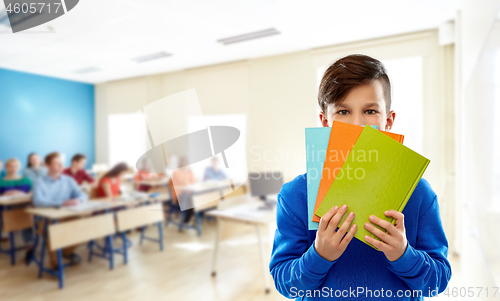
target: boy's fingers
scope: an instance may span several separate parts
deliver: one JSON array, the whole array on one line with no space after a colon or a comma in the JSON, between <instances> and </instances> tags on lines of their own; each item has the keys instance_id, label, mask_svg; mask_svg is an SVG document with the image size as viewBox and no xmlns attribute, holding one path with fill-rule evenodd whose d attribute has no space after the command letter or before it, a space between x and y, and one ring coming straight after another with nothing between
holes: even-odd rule
<instances>
[{"instance_id":1,"label":"boy's fingers","mask_svg":"<svg viewBox=\"0 0 500 301\"><path fill-rule=\"evenodd\" d=\"M404 230L404 214L395 210L390 210L385 212L385 215L389 217L393 217L396 221L396 225L394 226L400 230Z\"/></svg>"},{"instance_id":2,"label":"boy's fingers","mask_svg":"<svg viewBox=\"0 0 500 301\"><path fill-rule=\"evenodd\" d=\"M371 244L379 250L383 252L387 250L388 245L383 242L366 235L365 236L365 241L366 241Z\"/></svg>"},{"instance_id":3,"label":"boy's fingers","mask_svg":"<svg viewBox=\"0 0 500 301\"><path fill-rule=\"evenodd\" d=\"M347 217L339 229L339 230L334 234L339 236L339 241L345 235L349 228L354 218L354 212L350 212L347 216Z\"/></svg>"},{"instance_id":4,"label":"boy's fingers","mask_svg":"<svg viewBox=\"0 0 500 301\"><path fill-rule=\"evenodd\" d=\"M384 232L367 222L367 223L364 224L365 229L372 233L383 241L387 243L387 244L391 244L392 240L392 237L388 234Z\"/></svg>"},{"instance_id":5,"label":"boy's fingers","mask_svg":"<svg viewBox=\"0 0 500 301\"><path fill-rule=\"evenodd\" d=\"M318 228L318 231L325 231L328 226L328 222L329 223L331 218L337 213L338 207L339 206L334 206L321 217Z\"/></svg>"},{"instance_id":6,"label":"boy's fingers","mask_svg":"<svg viewBox=\"0 0 500 301\"><path fill-rule=\"evenodd\" d=\"M392 235L395 234L395 229L394 225L387 221L381 219L373 215L372 214L369 218L369 221L383 228L388 231L388 233Z\"/></svg>"},{"instance_id":7,"label":"boy's fingers","mask_svg":"<svg viewBox=\"0 0 500 301\"><path fill-rule=\"evenodd\" d=\"M340 244L343 250L344 249L345 249L350 242L354 236L356 232L357 228L357 225L355 224L353 224L350 228L349 232L346 235L341 241Z\"/></svg>"},{"instance_id":8,"label":"boy's fingers","mask_svg":"<svg viewBox=\"0 0 500 301\"><path fill-rule=\"evenodd\" d=\"M347 211L348 210L347 205L344 204L343 206L339 208L336 214L331 218L326 231L329 232L326 234L330 235L333 235L338 226L339 223L342 218Z\"/></svg>"}]
</instances>

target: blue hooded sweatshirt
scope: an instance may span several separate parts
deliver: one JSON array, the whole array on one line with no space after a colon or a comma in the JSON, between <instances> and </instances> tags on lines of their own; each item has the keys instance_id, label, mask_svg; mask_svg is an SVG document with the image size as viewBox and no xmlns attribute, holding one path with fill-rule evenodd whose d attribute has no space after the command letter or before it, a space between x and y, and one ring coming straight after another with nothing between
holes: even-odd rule
<instances>
[{"instance_id":1,"label":"blue hooded sweatshirt","mask_svg":"<svg viewBox=\"0 0 500 301\"><path fill-rule=\"evenodd\" d=\"M448 244L441 222L437 197L426 180L421 179L403 211L408 246L403 255L391 263L381 251L376 250L357 239L353 238L342 255L336 260L332 262L321 257L316 251L314 245L317 230L308 230L307 211L307 180L305 174L297 177L292 181L283 185L278 196L277 215L277 226L270 265L270 270L277 289L283 296L300 300L423 300L423 297L435 296L444 291L451 277L451 268L447 258Z\"/></svg>"}]
</instances>

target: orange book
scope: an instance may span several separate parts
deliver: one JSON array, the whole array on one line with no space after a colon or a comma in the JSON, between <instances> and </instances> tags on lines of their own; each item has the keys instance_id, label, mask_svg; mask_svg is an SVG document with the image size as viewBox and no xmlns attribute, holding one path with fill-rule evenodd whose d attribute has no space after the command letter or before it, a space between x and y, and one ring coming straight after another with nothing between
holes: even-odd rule
<instances>
[{"instance_id":1,"label":"orange book","mask_svg":"<svg viewBox=\"0 0 500 301\"><path fill-rule=\"evenodd\" d=\"M348 156L353 147L363 130L362 126L353 125L333 120L327 152L324 164L319 188L314 211L316 212L321 203ZM381 132L402 144L404 139L403 135L396 134L384 131ZM314 214L312 219L315 223L320 221L320 217Z\"/></svg>"}]
</instances>

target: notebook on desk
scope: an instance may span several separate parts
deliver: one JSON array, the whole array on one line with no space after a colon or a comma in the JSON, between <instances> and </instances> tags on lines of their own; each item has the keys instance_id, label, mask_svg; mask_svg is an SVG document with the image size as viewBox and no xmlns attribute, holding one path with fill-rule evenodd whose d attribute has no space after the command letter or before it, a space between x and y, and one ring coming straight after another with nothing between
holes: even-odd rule
<instances>
[{"instance_id":1,"label":"notebook on desk","mask_svg":"<svg viewBox=\"0 0 500 301\"><path fill-rule=\"evenodd\" d=\"M87 202L81 203L75 206L63 207L66 209L71 211L80 212L84 211L97 209L101 207L105 207L108 203L107 202L99 201L91 201Z\"/></svg>"}]
</instances>

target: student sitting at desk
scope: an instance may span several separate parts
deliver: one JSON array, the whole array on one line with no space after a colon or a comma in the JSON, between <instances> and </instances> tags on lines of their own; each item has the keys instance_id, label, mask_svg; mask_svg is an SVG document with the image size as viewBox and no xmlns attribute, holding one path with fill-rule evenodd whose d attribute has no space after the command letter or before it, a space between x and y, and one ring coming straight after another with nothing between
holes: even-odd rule
<instances>
[{"instance_id":1,"label":"student sitting at desk","mask_svg":"<svg viewBox=\"0 0 500 301\"><path fill-rule=\"evenodd\" d=\"M6 171L6 176L0 179L0 196L7 196L22 195L30 193L32 187L32 183L30 179L26 177L19 176L19 172L21 165L19 160L15 158L7 160L5 165ZM31 258L32 250L32 246L29 246L33 239L33 232L32 228L27 228L22 230L22 234L23 240L27 246L27 251L25 260L27 261Z\"/></svg>"},{"instance_id":2,"label":"student sitting at desk","mask_svg":"<svg viewBox=\"0 0 500 301\"><path fill-rule=\"evenodd\" d=\"M66 175L62 174L63 168L63 163L59 153L54 152L47 155L45 159L45 163L48 169L47 175L42 176L35 181L33 193L33 203L35 207L66 206L74 206L87 201L87 195L82 191L73 178ZM79 263L80 259L74 252L78 246L71 246L63 250L63 257L71 260L71 263ZM53 267L57 267L57 260L55 252L49 252L50 261Z\"/></svg>"},{"instance_id":3,"label":"student sitting at desk","mask_svg":"<svg viewBox=\"0 0 500 301\"><path fill-rule=\"evenodd\" d=\"M225 173L219 168L219 160L217 156L213 156L211 160L211 166L207 167L205 171L204 177L204 181L211 180L219 181L227 179L227 177Z\"/></svg>"},{"instance_id":4,"label":"student sitting at desk","mask_svg":"<svg viewBox=\"0 0 500 301\"><path fill-rule=\"evenodd\" d=\"M4 161L0 160L0 179L2 179L6 174L6 172L3 168L3 162Z\"/></svg>"},{"instance_id":5,"label":"student sitting at desk","mask_svg":"<svg viewBox=\"0 0 500 301\"><path fill-rule=\"evenodd\" d=\"M28 157L26 169L23 172L23 176L27 177L34 183L38 178L47 174L47 168L42 165L42 161L40 157L37 153L31 153Z\"/></svg>"},{"instance_id":6,"label":"student sitting at desk","mask_svg":"<svg viewBox=\"0 0 500 301\"><path fill-rule=\"evenodd\" d=\"M190 191L177 188L178 187L186 186L195 183L195 179L194 174L187 164L187 158L181 158L179 164L180 167L172 172L171 180L174 187L173 193L175 193L177 198L177 202L180 208L184 207L189 208L185 212L185 216L182 222L185 224L189 223L190 220L194 213L192 202L192 194ZM179 205L183 204L184 206Z\"/></svg>"},{"instance_id":7,"label":"student sitting at desk","mask_svg":"<svg viewBox=\"0 0 500 301\"><path fill-rule=\"evenodd\" d=\"M20 169L20 160L12 158L7 161L5 165L6 169L6 174L0 181L0 195L5 196L11 195L26 194L30 192L32 187L32 183L29 178L20 176L18 173Z\"/></svg>"},{"instance_id":8,"label":"student sitting at desk","mask_svg":"<svg viewBox=\"0 0 500 301\"><path fill-rule=\"evenodd\" d=\"M120 178L128 171L128 167L126 163L119 163L113 167L110 171L103 175L98 184L97 189L97 197L115 197L119 196L120 192L120 187L121 183Z\"/></svg>"},{"instance_id":9,"label":"student sitting at desk","mask_svg":"<svg viewBox=\"0 0 500 301\"><path fill-rule=\"evenodd\" d=\"M137 173L134 178L135 183L136 182L147 181L152 181L161 179L165 177L165 173L153 173L150 161L148 158L144 158L141 162L142 165L137 172ZM141 184L137 185L137 190L140 191L147 192L151 189L151 185L141 183Z\"/></svg>"},{"instance_id":10,"label":"student sitting at desk","mask_svg":"<svg viewBox=\"0 0 500 301\"><path fill-rule=\"evenodd\" d=\"M5 170L3 170L3 162L0 158L0 179L2 179L6 174ZM2 232L1 234L0 232L0 238L2 241L7 239L8 237L7 233Z\"/></svg>"},{"instance_id":11,"label":"student sitting at desk","mask_svg":"<svg viewBox=\"0 0 500 301\"><path fill-rule=\"evenodd\" d=\"M85 168L86 162L86 157L82 154L78 154L74 155L71 162L71 166L67 168L62 173L71 177L76 181L78 185L82 185L85 182L90 183L90 184L94 182L94 179L89 175L87 173L84 168Z\"/></svg>"}]
</instances>

